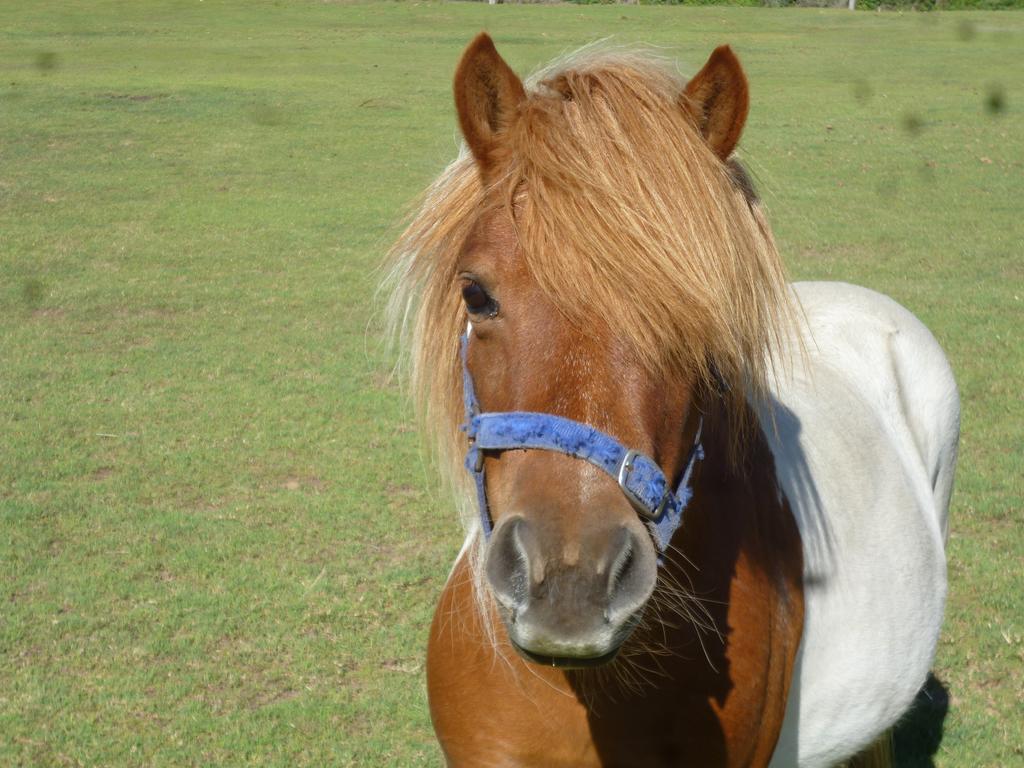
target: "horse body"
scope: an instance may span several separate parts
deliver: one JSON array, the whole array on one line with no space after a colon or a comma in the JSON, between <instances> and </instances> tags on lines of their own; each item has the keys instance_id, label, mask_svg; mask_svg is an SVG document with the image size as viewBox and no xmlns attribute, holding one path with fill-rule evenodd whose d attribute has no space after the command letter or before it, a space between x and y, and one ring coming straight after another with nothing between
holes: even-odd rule
<instances>
[{"instance_id":1,"label":"horse body","mask_svg":"<svg viewBox=\"0 0 1024 768\"><path fill-rule=\"evenodd\" d=\"M428 643L427 676L432 719L447 760L452 766L824 766L852 757L896 721L923 682L936 644L945 592L944 535L956 450L958 403L948 364L929 332L908 312L879 294L837 283L788 286L769 228L743 170L731 156L748 111L747 81L733 52L722 46L688 83L649 57L616 54L571 60L524 86L483 34L467 48L455 76L455 103L468 150L435 183L397 247L395 317L413 319L413 387L459 498L478 502L464 514L468 537L438 603Z\"/></svg>"},{"instance_id":2,"label":"horse body","mask_svg":"<svg viewBox=\"0 0 1024 768\"><path fill-rule=\"evenodd\" d=\"M779 378L773 399L762 415L776 463L778 480L797 518L803 546L805 615L804 631L784 728L773 765L828 766L855 754L903 714L927 677L940 629L946 588L944 543L958 437L959 405L951 370L935 339L913 315L890 299L866 289L835 283L806 283L795 286L807 320L807 363Z\"/></svg>"}]
</instances>

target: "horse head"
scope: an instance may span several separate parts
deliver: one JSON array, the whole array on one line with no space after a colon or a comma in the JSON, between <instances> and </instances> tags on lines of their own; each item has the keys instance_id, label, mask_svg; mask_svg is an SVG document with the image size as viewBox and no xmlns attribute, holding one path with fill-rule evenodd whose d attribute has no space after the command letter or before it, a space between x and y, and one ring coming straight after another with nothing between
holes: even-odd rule
<instances>
[{"instance_id":1,"label":"horse head","mask_svg":"<svg viewBox=\"0 0 1024 768\"><path fill-rule=\"evenodd\" d=\"M481 413L544 414L592 429L648 459L673 488L692 461L710 374L722 366L735 377L737 367L729 354L718 355L710 339L721 335L719 312L708 309L716 265L705 261L694 237L714 237L743 196L727 165L747 115L747 80L729 47L716 49L703 69L679 91L631 69L628 61L616 69L591 70L584 66L540 81L531 94L482 33L466 49L455 74L454 93L459 123L474 164L480 192L449 274L467 329L463 363ZM487 587L514 647L528 659L564 666L586 666L610 660L638 623L657 583L662 546L652 534L659 509L641 509L614 472L569 450L534 450L503 442L500 450L481 450L478 457L485 530L493 526L481 559ZM658 227L657 217L666 214L684 218L680 227ZM649 227L675 233L668 241L644 230ZM661 164L671 172L644 172ZM666 131L672 140L658 147Z\"/></svg>"}]
</instances>

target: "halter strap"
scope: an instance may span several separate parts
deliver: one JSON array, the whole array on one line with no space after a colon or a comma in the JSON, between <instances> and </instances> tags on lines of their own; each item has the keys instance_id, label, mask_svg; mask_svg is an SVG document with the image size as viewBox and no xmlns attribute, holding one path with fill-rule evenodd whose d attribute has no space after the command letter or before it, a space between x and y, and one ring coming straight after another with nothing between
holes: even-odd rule
<instances>
[{"instance_id":1,"label":"halter strap","mask_svg":"<svg viewBox=\"0 0 1024 768\"><path fill-rule=\"evenodd\" d=\"M613 437L588 425L551 414L518 411L481 413L467 362L468 332L460 340L463 375L463 392L466 420L462 427L469 441L465 465L474 478L484 538L489 538L492 528L486 491L484 450L535 449L553 451L587 461L601 469L617 481L623 493L646 522L659 552L664 553L674 533L681 524L683 513L692 495L689 485L694 465L705 457L701 441L703 418L699 421L696 435L679 482L674 489L656 462L638 451L626 448Z\"/></svg>"}]
</instances>

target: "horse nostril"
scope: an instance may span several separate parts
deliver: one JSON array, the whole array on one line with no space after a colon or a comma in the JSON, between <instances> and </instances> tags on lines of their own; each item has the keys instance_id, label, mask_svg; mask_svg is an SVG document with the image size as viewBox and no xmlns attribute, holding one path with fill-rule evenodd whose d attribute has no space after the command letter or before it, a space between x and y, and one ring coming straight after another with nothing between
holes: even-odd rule
<instances>
[{"instance_id":1,"label":"horse nostril","mask_svg":"<svg viewBox=\"0 0 1024 768\"><path fill-rule=\"evenodd\" d=\"M645 551L634 533L625 528L621 528L614 538L608 556L609 563L607 589L608 607L604 615L609 622L617 618L634 612L644 604L653 590L656 574L653 555Z\"/></svg>"},{"instance_id":2,"label":"horse nostril","mask_svg":"<svg viewBox=\"0 0 1024 768\"><path fill-rule=\"evenodd\" d=\"M514 610L522 606L527 602L532 568L529 550L529 545L532 540L530 525L524 518L516 517L498 526L493 533L486 560L486 574L496 597L505 607Z\"/></svg>"},{"instance_id":3,"label":"horse nostril","mask_svg":"<svg viewBox=\"0 0 1024 768\"><path fill-rule=\"evenodd\" d=\"M627 540L626 544L616 557L613 563L609 576L608 596L611 598L618 592L625 581L627 581L634 563L634 554L632 542Z\"/></svg>"}]
</instances>

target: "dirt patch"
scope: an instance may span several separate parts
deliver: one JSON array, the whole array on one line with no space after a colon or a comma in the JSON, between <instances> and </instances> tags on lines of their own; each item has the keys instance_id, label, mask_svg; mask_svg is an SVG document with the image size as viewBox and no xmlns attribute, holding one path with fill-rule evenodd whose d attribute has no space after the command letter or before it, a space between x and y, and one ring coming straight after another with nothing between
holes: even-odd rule
<instances>
[{"instance_id":1,"label":"dirt patch","mask_svg":"<svg viewBox=\"0 0 1024 768\"><path fill-rule=\"evenodd\" d=\"M390 672L396 672L404 674L418 674L422 668L422 663L414 660L407 660L392 659L381 662L381 668Z\"/></svg>"},{"instance_id":2,"label":"dirt patch","mask_svg":"<svg viewBox=\"0 0 1024 768\"><path fill-rule=\"evenodd\" d=\"M400 509L410 505L421 500L422 496L422 491L418 486L408 483L391 483L386 486L385 491L389 502L389 506L393 509Z\"/></svg>"},{"instance_id":3,"label":"dirt patch","mask_svg":"<svg viewBox=\"0 0 1024 768\"><path fill-rule=\"evenodd\" d=\"M404 105L397 101L390 99L379 97L363 100L357 106L361 108L374 109L389 111L395 111L403 109Z\"/></svg>"},{"instance_id":4,"label":"dirt patch","mask_svg":"<svg viewBox=\"0 0 1024 768\"><path fill-rule=\"evenodd\" d=\"M66 311L60 308L52 307L47 308L34 309L31 314L32 317L38 319L50 319L55 320L64 318L66 315Z\"/></svg>"},{"instance_id":5,"label":"dirt patch","mask_svg":"<svg viewBox=\"0 0 1024 768\"><path fill-rule=\"evenodd\" d=\"M109 100L117 100L135 102L146 102L158 99L167 98L168 94L135 94L113 93L104 93L99 96Z\"/></svg>"},{"instance_id":6,"label":"dirt patch","mask_svg":"<svg viewBox=\"0 0 1024 768\"><path fill-rule=\"evenodd\" d=\"M294 699L300 694L291 688L287 688L283 690L268 692L256 696L249 704L250 708L254 709L258 709Z\"/></svg>"},{"instance_id":7,"label":"dirt patch","mask_svg":"<svg viewBox=\"0 0 1024 768\"><path fill-rule=\"evenodd\" d=\"M320 477L313 475L297 476L299 475L293 475L285 478L281 485L282 488L291 491L305 490L320 493L324 491L326 487L325 481Z\"/></svg>"}]
</instances>

